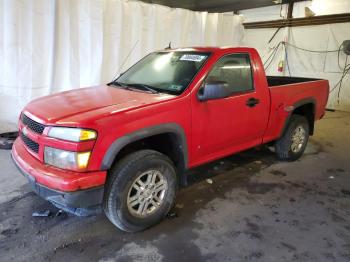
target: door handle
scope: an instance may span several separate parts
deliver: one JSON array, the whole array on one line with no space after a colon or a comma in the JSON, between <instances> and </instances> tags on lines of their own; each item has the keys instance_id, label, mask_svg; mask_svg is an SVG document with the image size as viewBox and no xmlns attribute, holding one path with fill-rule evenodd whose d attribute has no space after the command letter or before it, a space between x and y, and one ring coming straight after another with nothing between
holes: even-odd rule
<instances>
[{"instance_id":1,"label":"door handle","mask_svg":"<svg viewBox=\"0 0 350 262\"><path fill-rule=\"evenodd\" d=\"M259 99L253 98L249 98L246 103L247 106L249 107L253 107L260 102Z\"/></svg>"}]
</instances>

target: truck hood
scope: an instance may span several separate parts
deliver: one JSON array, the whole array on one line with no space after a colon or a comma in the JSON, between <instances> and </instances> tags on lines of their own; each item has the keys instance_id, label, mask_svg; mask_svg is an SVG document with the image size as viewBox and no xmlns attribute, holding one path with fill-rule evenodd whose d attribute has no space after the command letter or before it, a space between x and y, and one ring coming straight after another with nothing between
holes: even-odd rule
<instances>
[{"instance_id":1,"label":"truck hood","mask_svg":"<svg viewBox=\"0 0 350 262\"><path fill-rule=\"evenodd\" d=\"M141 91L128 90L106 85L99 86L77 89L43 97L32 101L25 107L24 112L39 122L47 124L52 124L69 117L112 106L117 106L119 112L121 111L155 103L173 98L173 95L161 94L153 94Z\"/></svg>"}]
</instances>

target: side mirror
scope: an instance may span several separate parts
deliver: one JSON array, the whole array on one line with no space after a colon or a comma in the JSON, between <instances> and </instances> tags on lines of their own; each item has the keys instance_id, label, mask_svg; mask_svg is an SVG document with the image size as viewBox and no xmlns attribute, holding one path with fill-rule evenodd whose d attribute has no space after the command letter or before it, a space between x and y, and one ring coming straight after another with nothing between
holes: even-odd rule
<instances>
[{"instance_id":1,"label":"side mirror","mask_svg":"<svg viewBox=\"0 0 350 262\"><path fill-rule=\"evenodd\" d=\"M199 90L197 96L200 101L204 101L229 97L231 94L231 92L227 83L228 82L222 81L213 81L209 82L206 82Z\"/></svg>"}]
</instances>

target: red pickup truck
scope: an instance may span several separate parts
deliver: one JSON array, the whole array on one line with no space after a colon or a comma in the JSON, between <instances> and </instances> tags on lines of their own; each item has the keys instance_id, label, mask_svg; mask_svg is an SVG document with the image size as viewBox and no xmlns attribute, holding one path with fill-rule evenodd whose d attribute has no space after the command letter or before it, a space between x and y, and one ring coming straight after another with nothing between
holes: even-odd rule
<instances>
[{"instance_id":1,"label":"red pickup truck","mask_svg":"<svg viewBox=\"0 0 350 262\"><path fill-rule=\"evenodd\" d=\"M78 215L87 215L103 210L112 223L122 230L132 232L142 230L156 224L167 214L174 203L177 187L186 184L185 170L261 144L274 143L278 159L290 161L295 160L302 155L309 137L314 131L314 122L324 116L330 84L325 80L289 77L265 76L264 67L256 50L251 48L205 48L201 47L158 51L150 54L138 62L112 82L106 85L77 89L48 96L34 100L24 108L19 120L19 137L13 145L12 154L14 161L38 194L58 207Z\"/></svg>"}]
</instances>

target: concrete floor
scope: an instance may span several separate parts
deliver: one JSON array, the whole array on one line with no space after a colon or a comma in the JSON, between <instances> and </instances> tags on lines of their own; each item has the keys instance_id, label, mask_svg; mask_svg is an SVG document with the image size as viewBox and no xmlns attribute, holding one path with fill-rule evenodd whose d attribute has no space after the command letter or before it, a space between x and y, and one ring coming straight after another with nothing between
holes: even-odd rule
<instances>
[{"instance_id":1,"label":"concrete floor","mask_svg":"<svg viewBox=\"0 0 350 262\"><path fill-rule=\"evenodd\" d=\"M141 233L131 234L122 232L113 227L104 215L86 218L80 218L65 214L43 218L31 217L33 211L50 209L54 215L58 210L29 191L25 180L17 171L11 161L9 151L0 151L0 261L99 261L267 261L350 261L350 113L327 113L324 120L317 123L315 136L311 140L304 156L298 161L291 163L278 162L270 151L265 148L251 150L189 171L191 185L179 192L173 215L155 227ZM212 179L213 184L207 183L208 176Z\"/></svg>"}]
</instances>

